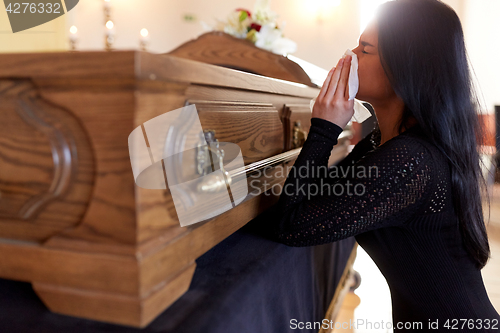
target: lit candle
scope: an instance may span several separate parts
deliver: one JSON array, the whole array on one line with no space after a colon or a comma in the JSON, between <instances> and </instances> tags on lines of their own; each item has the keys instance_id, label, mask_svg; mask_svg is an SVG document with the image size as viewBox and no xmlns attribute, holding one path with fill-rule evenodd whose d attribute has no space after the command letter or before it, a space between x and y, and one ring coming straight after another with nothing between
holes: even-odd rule
<instances>
[{"instance_id":1,"label":"lit candle","mask_svg":"<svg viewBox=\"0 0 500 333\"><path fill-rule=\"evenodd\" d=\"M107 50L111 50L112 45L114 41L114 23L110 20L108 20L105 25L106 27L106 48Z\"/></svg>"},{"instance_id":2,"label":"lit candle","mask_svg":"<svg viewBox=\"0 0 500 333\"><path fill-rule=\"evenodd\" d=\"M111 19L111 0L104 0L104 20L106 29L105 38L105 49L109 51L112 49L112 45L114 41L114 25L112 20Z\"/></svg>"},{"instance_id":3,"label":"lit candle","mask_svg":"<svg viewBox=\"0 0 500 333\"><path fill-rule=\"evenodd\" d=\"M146 48L149 41L149 33L147 29L146 28L142 28L140 32L140 44L141 50L146 51Z\"/></svg>"},{"instance_id":4,"label":"lit candle","mask_svg":"<svg viewBox=\"0 0 500 333\"><path fill-rule=\"evenodd\" d=\"M114 23L110 20L109 19L106 23L106 27L110 32L114 27Z\"/></svg>"},{"instance_id":5,"label":"lit candle","mask_svg":"<svg viewBox=\"0 0 500 333\"><path fill-rule=\"evenodd\" d=\"M74 41L77 39L77 31L78 31L77 27L73 25L73 26L70 27L70 38L73 42Z\"/></svg>"},{"instance_id":6,"label":"lit candle","mask_svg":"<svg viewBox=\"0 0 500 333\"><path fill-rule=\"evenodd\" d=\"M77 31L78 31L77 27L73 25L73 26L70 27L70 34L69 38L70 40L70 44L71 50L75 50L76 49L77 35Z\"/></svg>"},{"instance_id":7,"label":"lit candle","mask_svg":"<svg viewBox=\"0 0 500 333\"><path fill-rule=\"evenodd\" d=\"M110 20L109 19L106 23L106 35L109 37L113 37L114 35L114 23Z\"/></svg>"}]
</instances>

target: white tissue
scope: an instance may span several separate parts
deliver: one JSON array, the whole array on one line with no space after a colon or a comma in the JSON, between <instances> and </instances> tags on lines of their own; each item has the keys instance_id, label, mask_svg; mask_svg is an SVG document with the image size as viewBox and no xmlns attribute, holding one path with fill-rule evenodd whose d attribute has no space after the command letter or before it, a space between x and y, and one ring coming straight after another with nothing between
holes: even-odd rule
<instances>
[{"instance_id":1,"label":"white tissue","mask_svg":"<svg viewBox=\"0 0 500 333\"><path fill-rule=\"evenodd\" d=\"M361 123L372 116L370 112L359 100L355 99L354 102L354 109L353 120L359 123Z\"/></svg>"},{"instance_id":2,"label":"white tissue","mask_svg":"<svg viewBox=\"0 0 500 333\"><path fill-rule=\"evenodd\" d=\"M363 122L371 116L370 112L359 100L355 99L357 93L359 88L358 69L358 64L357 55L349 49L347 49L342 58L344 58L348 55L352 55L352 58L349 79L348 78L349 94L349 100L354 100L354 113L351 121L355 121L359 123ZM310 103L310 107L312 112L316 97Z\"/></svg>"},{"instance_id":3,"label":"white tissue","mask_svg":"<svg viewBox=\"0 0 500 333\"><path fill-rule=\"evenodd\" d=\"M348 55L352 56L352 59L350 69L350 74L348 80L349 95L349 99L347 100L353 100L355 97L357 93L359 88L358 71L358 66L357 55L354 53L349 49L347 49L342 58L344 58Z\"/></svg>"}]
</instances>

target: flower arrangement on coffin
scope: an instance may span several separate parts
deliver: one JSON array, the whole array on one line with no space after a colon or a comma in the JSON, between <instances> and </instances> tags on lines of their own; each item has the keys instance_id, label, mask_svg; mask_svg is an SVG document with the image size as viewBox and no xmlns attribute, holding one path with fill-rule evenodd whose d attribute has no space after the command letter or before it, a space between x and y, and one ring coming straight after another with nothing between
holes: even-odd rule
<instances>
[{"instance_id":1,"label":"flower arrangement on coffin","mask_svg":"<svg viewBox=\"0 0 500 333\"><path fill-rule=\"evenodd\" d=\"M213 30L222 31L235 37L248 40L258 47L270 51L274 53L283 55L290 54L296 51L297 47L296 43L289 39L284 37L282 27L286 26L284 22L278 27L277 19L278 15L274 12L270 10L269 0L257 0L254 9L253 14L247 9L238 8L229 14L225 21L217 20L218 22L214 29L203 23L206 30Z\"/></svg>"}]
</instances>

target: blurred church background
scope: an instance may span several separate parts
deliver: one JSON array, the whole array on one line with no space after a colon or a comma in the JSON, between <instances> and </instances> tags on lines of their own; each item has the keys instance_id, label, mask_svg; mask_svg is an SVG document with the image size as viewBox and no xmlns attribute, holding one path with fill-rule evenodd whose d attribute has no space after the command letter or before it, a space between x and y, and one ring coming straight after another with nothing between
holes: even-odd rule
<instances>
[{"instance_id":1,"label":"blurred church background","mask_svg":"<svg viewBox=\"0 0 500 333\"><path fill-rule=\"evenodd\" d=\"M202 22L213 26L217 19L224 20L228 14L236 8L254 9L255 0L219 0L208 3L201 0L109 0L115 33L114 49L138 49L140 44L140 31L145 28L149 33L148 51L155 53L165 53L205 32ZM373 14L375 9L384 0L273 0L270 8L279 15L278 22L285 22L284 35L298 44L297 50L293 55L323 68L330 69L347 48L355 48L361 31ZM103 36L105 32L104 21L103 0L83 0L69 13L43 25L13 35L10 31L6 11L0 10L0 52L20 52L69 50L70 26L77 26L77 50L100 50L104 49ZM500 53L500 44L496 43L500 38L500 28L497 23L500 12L500 2L492 0L445 0L457 13L462 21L469 55L484 98L485 108L488 113L494 114L494 105L500 105L500 66L492 62L495 56Z\"/></svg>"}]
</instances>

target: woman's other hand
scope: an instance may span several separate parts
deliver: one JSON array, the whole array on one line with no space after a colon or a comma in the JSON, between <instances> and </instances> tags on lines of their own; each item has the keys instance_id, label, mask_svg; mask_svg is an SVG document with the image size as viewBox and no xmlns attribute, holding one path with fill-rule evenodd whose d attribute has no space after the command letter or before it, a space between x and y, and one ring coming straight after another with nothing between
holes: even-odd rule
<instances>
[{"instance_id":1,"label":"woman's other hand","mask_svg":"<svg viewBox=\"0 0 500 333\"><path fill-rule=\"evenodd\" d=\"M352 57L348 55L345 59L340 59L336 67L331 69L326 79L314 104L312 115L313 118L321 118L329 121L343 128L344 128L351 119L354 113L354 100L349 100L348 81L351 61Z\"/></svg>"}]
</instances>

